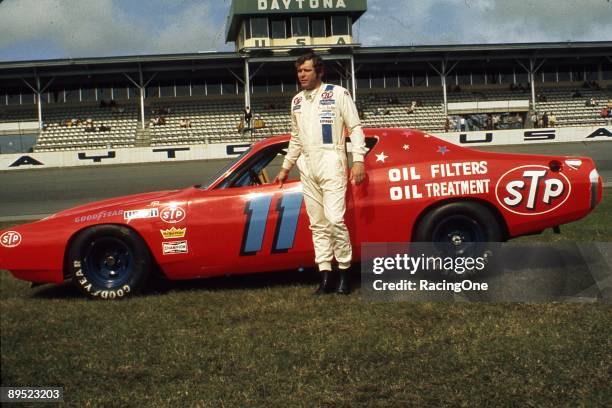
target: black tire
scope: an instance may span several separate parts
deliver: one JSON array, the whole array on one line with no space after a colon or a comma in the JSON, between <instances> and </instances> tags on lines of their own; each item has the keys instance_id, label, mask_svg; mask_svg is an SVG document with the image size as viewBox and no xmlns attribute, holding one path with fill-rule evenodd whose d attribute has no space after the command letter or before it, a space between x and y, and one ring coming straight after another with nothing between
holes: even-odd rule
<instances>
[{"instance_id":1,"label":"black tire","mask_svg":"<svg viewBox=\"0 0 612 408\"><path fill-rule=\"evenodd\" d=\"M489 261L492 254L491 246L486 243L500 242L504 239L502 229L497 219L491 211L483 205L475 202L452 202L433 209L426 213L416 226L412 241L419 242L433 243L435 255L456 258L461 257L484 258L485 262ZM460 274L450 270L440 271L447 275L459 275L463 277L473 275L479 270L473 269L465 271Z\"/></svg>"},{"instance_id":2,"label":"black tire","mask_svg":"<svg viewBox=\"0 0 612 408\"><path fill-rule=\"evenodd\" d=\"M72 243L67 254L67 266L75 284L83 293L92 298L112 300L131 296L141 291L150 275L152 268L152 261L150 253L143 239L134 231L124 226L108 225L101 225L89 228L79 233Z\"/></svg>"}]
</instances>

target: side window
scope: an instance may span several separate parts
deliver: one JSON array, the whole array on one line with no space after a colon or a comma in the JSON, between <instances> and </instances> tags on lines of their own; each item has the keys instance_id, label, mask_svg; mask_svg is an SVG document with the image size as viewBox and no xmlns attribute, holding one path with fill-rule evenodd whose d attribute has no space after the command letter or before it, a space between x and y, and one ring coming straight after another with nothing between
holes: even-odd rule
<instances>
[{"instance_id":1,"label":"side window","mask_svg":"<svg viewBox=\"0 0 612 408\"><path fill-rule=\"evenodd\" d=\"M288 142L271 146L253 156L253 157L242 166L231 176L222 183L218 188L238 187L264 185L273 183L276 176L280 170L288 147ZM288 181L294 181L299 180L299 173L295 165L289 175Z\"/></svg>"}]
</instances>

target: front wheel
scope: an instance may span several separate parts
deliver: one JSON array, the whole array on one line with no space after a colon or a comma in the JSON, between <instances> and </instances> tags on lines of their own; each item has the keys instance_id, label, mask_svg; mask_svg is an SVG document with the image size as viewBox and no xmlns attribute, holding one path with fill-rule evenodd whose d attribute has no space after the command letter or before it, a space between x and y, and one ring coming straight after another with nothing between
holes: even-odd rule
<instances>
[{"instance_id":1,"label":"front wheel","mask_svg":"<svg viewBox=\"0 0 612 408\"><path fill-rule=\"evenodd\" d=\"M112 300L124 298L139 292L145 284L152 268L151 256L145 243L137 233L127 227L111 225L99 225L80 232L72 243L67 253L67 265L73 277L73 281L79 289L89 297Z\"/></svg>"}]
</instances>

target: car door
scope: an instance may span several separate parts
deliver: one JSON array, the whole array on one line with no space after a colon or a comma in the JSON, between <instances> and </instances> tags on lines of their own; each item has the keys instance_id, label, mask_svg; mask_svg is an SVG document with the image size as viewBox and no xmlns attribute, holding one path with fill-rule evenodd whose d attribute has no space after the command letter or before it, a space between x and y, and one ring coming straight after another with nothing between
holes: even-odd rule
<instances>
[{"instance_id":1,"label":"car door","mask_svg":"<svg viewBox=\"0 0 612 408\"><path fill-rule=\"evenodd\" d=\"M191 201L190 210L198 214L191 229L191 244L203 276L222 274L233 274L288 269L309 266L314 263L313 247L303 197L302 186L295 172L282 187L271 180L277 173L284 157L287 142L272 145L255 152L246 159L243 164L213 190L203 191Z\"/></svg>"}]
</instances>

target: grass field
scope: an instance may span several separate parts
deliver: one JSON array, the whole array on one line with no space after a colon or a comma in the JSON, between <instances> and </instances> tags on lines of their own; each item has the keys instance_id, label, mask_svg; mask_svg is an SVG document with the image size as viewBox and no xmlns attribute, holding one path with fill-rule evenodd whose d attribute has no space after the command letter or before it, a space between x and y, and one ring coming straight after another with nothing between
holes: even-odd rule
<instances>
[{"instance_id":1,"label":"grass field","mask_svg":"<svg viewBox=\"0 0 612 408\"><path fill-rule=\"evenodd\" d=\"M608 304L373 303L364 302L359 291L348 297L330 296L315 299L311 295L318 277L312 273L284 273L172 283L167 289L126 301L110 303L84 300L68 285L30 289L27 283L15 280L4 271L0 272L1 386L62 386L69 406L380 406L610 406L612 402L612 310ZM612 190L606 190L603 204L585 220L563 227L562 235L543 234L521 240L612 241Z\"/></svg>"}]
</instances>

